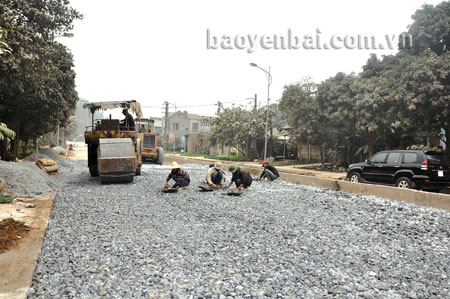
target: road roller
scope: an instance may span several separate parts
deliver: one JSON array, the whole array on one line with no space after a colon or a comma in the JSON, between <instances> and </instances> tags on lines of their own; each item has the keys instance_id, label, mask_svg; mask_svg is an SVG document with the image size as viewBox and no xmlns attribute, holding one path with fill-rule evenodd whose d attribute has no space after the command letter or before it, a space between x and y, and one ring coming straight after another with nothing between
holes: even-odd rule
<instances>
[{"instance_id":1,"label":"road roller","mask_svg":"<svg viewBox=\"0 0 450 299\"><path fill-rule=\"evenodd\" d=\"M94 117L96 110L104 110L118 108L126 109L129 113L133 113L138 117L143 117L139 103L135 101L112 101L110 102L105 102L85 103L82 108L88 108L91 114L92 124L86 128L84 136L88 149L88 167L91 176L99 177L101 184L116 183L129 183L133 181L135 175L142 175L142 144L135 127L130 122L112 118L110 114L108 119L95 119Z\"/></svg>"}]
</instances>

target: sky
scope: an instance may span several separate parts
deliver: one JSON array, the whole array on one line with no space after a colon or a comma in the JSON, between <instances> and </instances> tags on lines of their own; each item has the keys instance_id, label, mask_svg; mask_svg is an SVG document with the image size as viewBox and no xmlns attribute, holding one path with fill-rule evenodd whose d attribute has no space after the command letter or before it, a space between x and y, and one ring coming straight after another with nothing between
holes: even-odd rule
<instances>
[{"instance_id":1,"label":"sky","mask_svg":"<svg viewBox=\"0 0 450 299\"><path fill-rule=\"evenodd\" d=\"M307 77L318 83L340 72L359 73L372 52L378 56L395 54L398 35L406 30L412 22L411 15L425 3L435 5L443 1L423 0L381 1L327 1L323 0L309 1L291 0L269 1L264 0L236 1L197 1L91 0L71 0L71 6L84 15L83 19L74 23L73 38L61 37L57 40L68 46L74 56L77 90L80 98L93 102L102 101L136 100L143 106L144 117L161 117L163 113L163 101L170 102L169 111L181 110L204 115L215 115L217 101L225 102L225 108L234 105L249 105L257 93L258 105L266 105L268 96L268 78L264 71L249 64L254 63L271 74L270 103L280 100L285 85L296 83ZM358 37L375 37L375 45L384 44L384 51L378 48L358 49L357 43ZM389 49L389 43L386 36L393 40L393 49ZM295 36L300 42L295 45ZM324 49L325 42L330 49Z\"/></svg>"}]
</instances>

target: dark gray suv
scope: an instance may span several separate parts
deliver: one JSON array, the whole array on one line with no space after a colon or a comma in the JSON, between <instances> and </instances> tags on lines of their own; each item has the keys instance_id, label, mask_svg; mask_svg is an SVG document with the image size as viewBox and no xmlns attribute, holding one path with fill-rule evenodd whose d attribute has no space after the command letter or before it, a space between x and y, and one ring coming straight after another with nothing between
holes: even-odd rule
<instances>
[{"instance_id":1,"label":"dark gray suv","mask_svg":"<svg viewBox=\"0 0 450 299\"><path fill-rule=\"evenodd\" d=\"M351 164L347 172L347 179L352 182L362 182L393 185L402 188L411 188L435 190L440 190L450 185L450 173L449 164L443 153L434 151L391 150L393 151L380 151L364 162L360 163Z\"/></svg>"}]
</instances>

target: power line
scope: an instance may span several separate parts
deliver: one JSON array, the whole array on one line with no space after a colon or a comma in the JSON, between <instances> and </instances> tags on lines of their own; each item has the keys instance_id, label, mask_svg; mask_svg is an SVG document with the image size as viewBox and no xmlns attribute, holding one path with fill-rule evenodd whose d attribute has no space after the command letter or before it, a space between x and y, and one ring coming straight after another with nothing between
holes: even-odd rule
<instances>
[{"instance_id":1,"label":"power line","mask_svg":"<svg viewBox=\"0 0 450 299\"><path fill-rule=\"evenodd\" d=\"M217 106L217 104L203 104L199 105L195 105L181 106L177 106L177 108L189 108L200 107L213 106ZM247 101L249 101L249 99L245 99L243 100L232 101L226 102L220 102L223 104L232 104ZM150 106L141 106L141 108L160 108L162 107Z\"/></svg>"}]
</instances>

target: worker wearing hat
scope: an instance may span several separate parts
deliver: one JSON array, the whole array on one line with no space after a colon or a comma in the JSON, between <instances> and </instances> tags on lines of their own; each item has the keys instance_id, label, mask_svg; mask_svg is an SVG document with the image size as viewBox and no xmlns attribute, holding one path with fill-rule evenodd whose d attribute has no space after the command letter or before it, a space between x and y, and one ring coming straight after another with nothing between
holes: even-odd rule
<instances>
[{"instance_id":1,"label":"worker wearing hat","mask_svg":"<svg viewBox=\"0 0 450 299\"><path fill-rule=\"evenodd\" d=\"M190 184L190 179L189 175L185 170L181 169L177 162L173 161L171 165L171 172L166 179L164 187L167 188L177 188L182 189ZM175 181L175 183L172 187L168 184L171 179Z\"/></svg>"},{"instance_id":2,"label":"worker wearing hat","mask_svg":"<svg viewBox=\"0 0 450 299\"><path fill-rule=\"evenodd\" d=\"M125 117L125 119L121 121L121 129L130 130L135 130L135 122L133 117L128 111L126 108L122 110L122 113Z\"/></svg>"},{"instance_id":3,"label":"worker wearing hat","mask_svg":"<svg viewBox=\"0 0 450 299\"><path fill-rule=\"evenodd\" d=\"M228 170L232 173L232 178L228 186L226 187L230 187L234 181L236 186L235 190L248 189L252 183L252 178L249 172L242 167L238 167L237 165L231 165Z\"/></svg>"},{"instance_id":4,"label":"worker wearing hat","mask_svg":"<svg viewBox=\"0 0 450 299\"><path fill-rule=\"evenodd\" d=\"M225 175L223 170L223 166L222 162L218 161L219 162L214 163L213 167L210 167L208 170L206 179L206 183L210 186L214 188L224 188Z\"/></svg>"},{"instance_id":5,"label":"worker wearing hat","mask_svg":"<svg viewBox=\"0 0 450 299\"><path fill-rule=\"evenodd\" d=\"M264 166L264 169L259 178L259 180L264 180L266 177L268 181L272 181L276 180L279 176L279 172L278 171L274 166L271 165L270 166L268 161L264 161L262 165L263 168Z\"/></svg>"}]
</instances>

